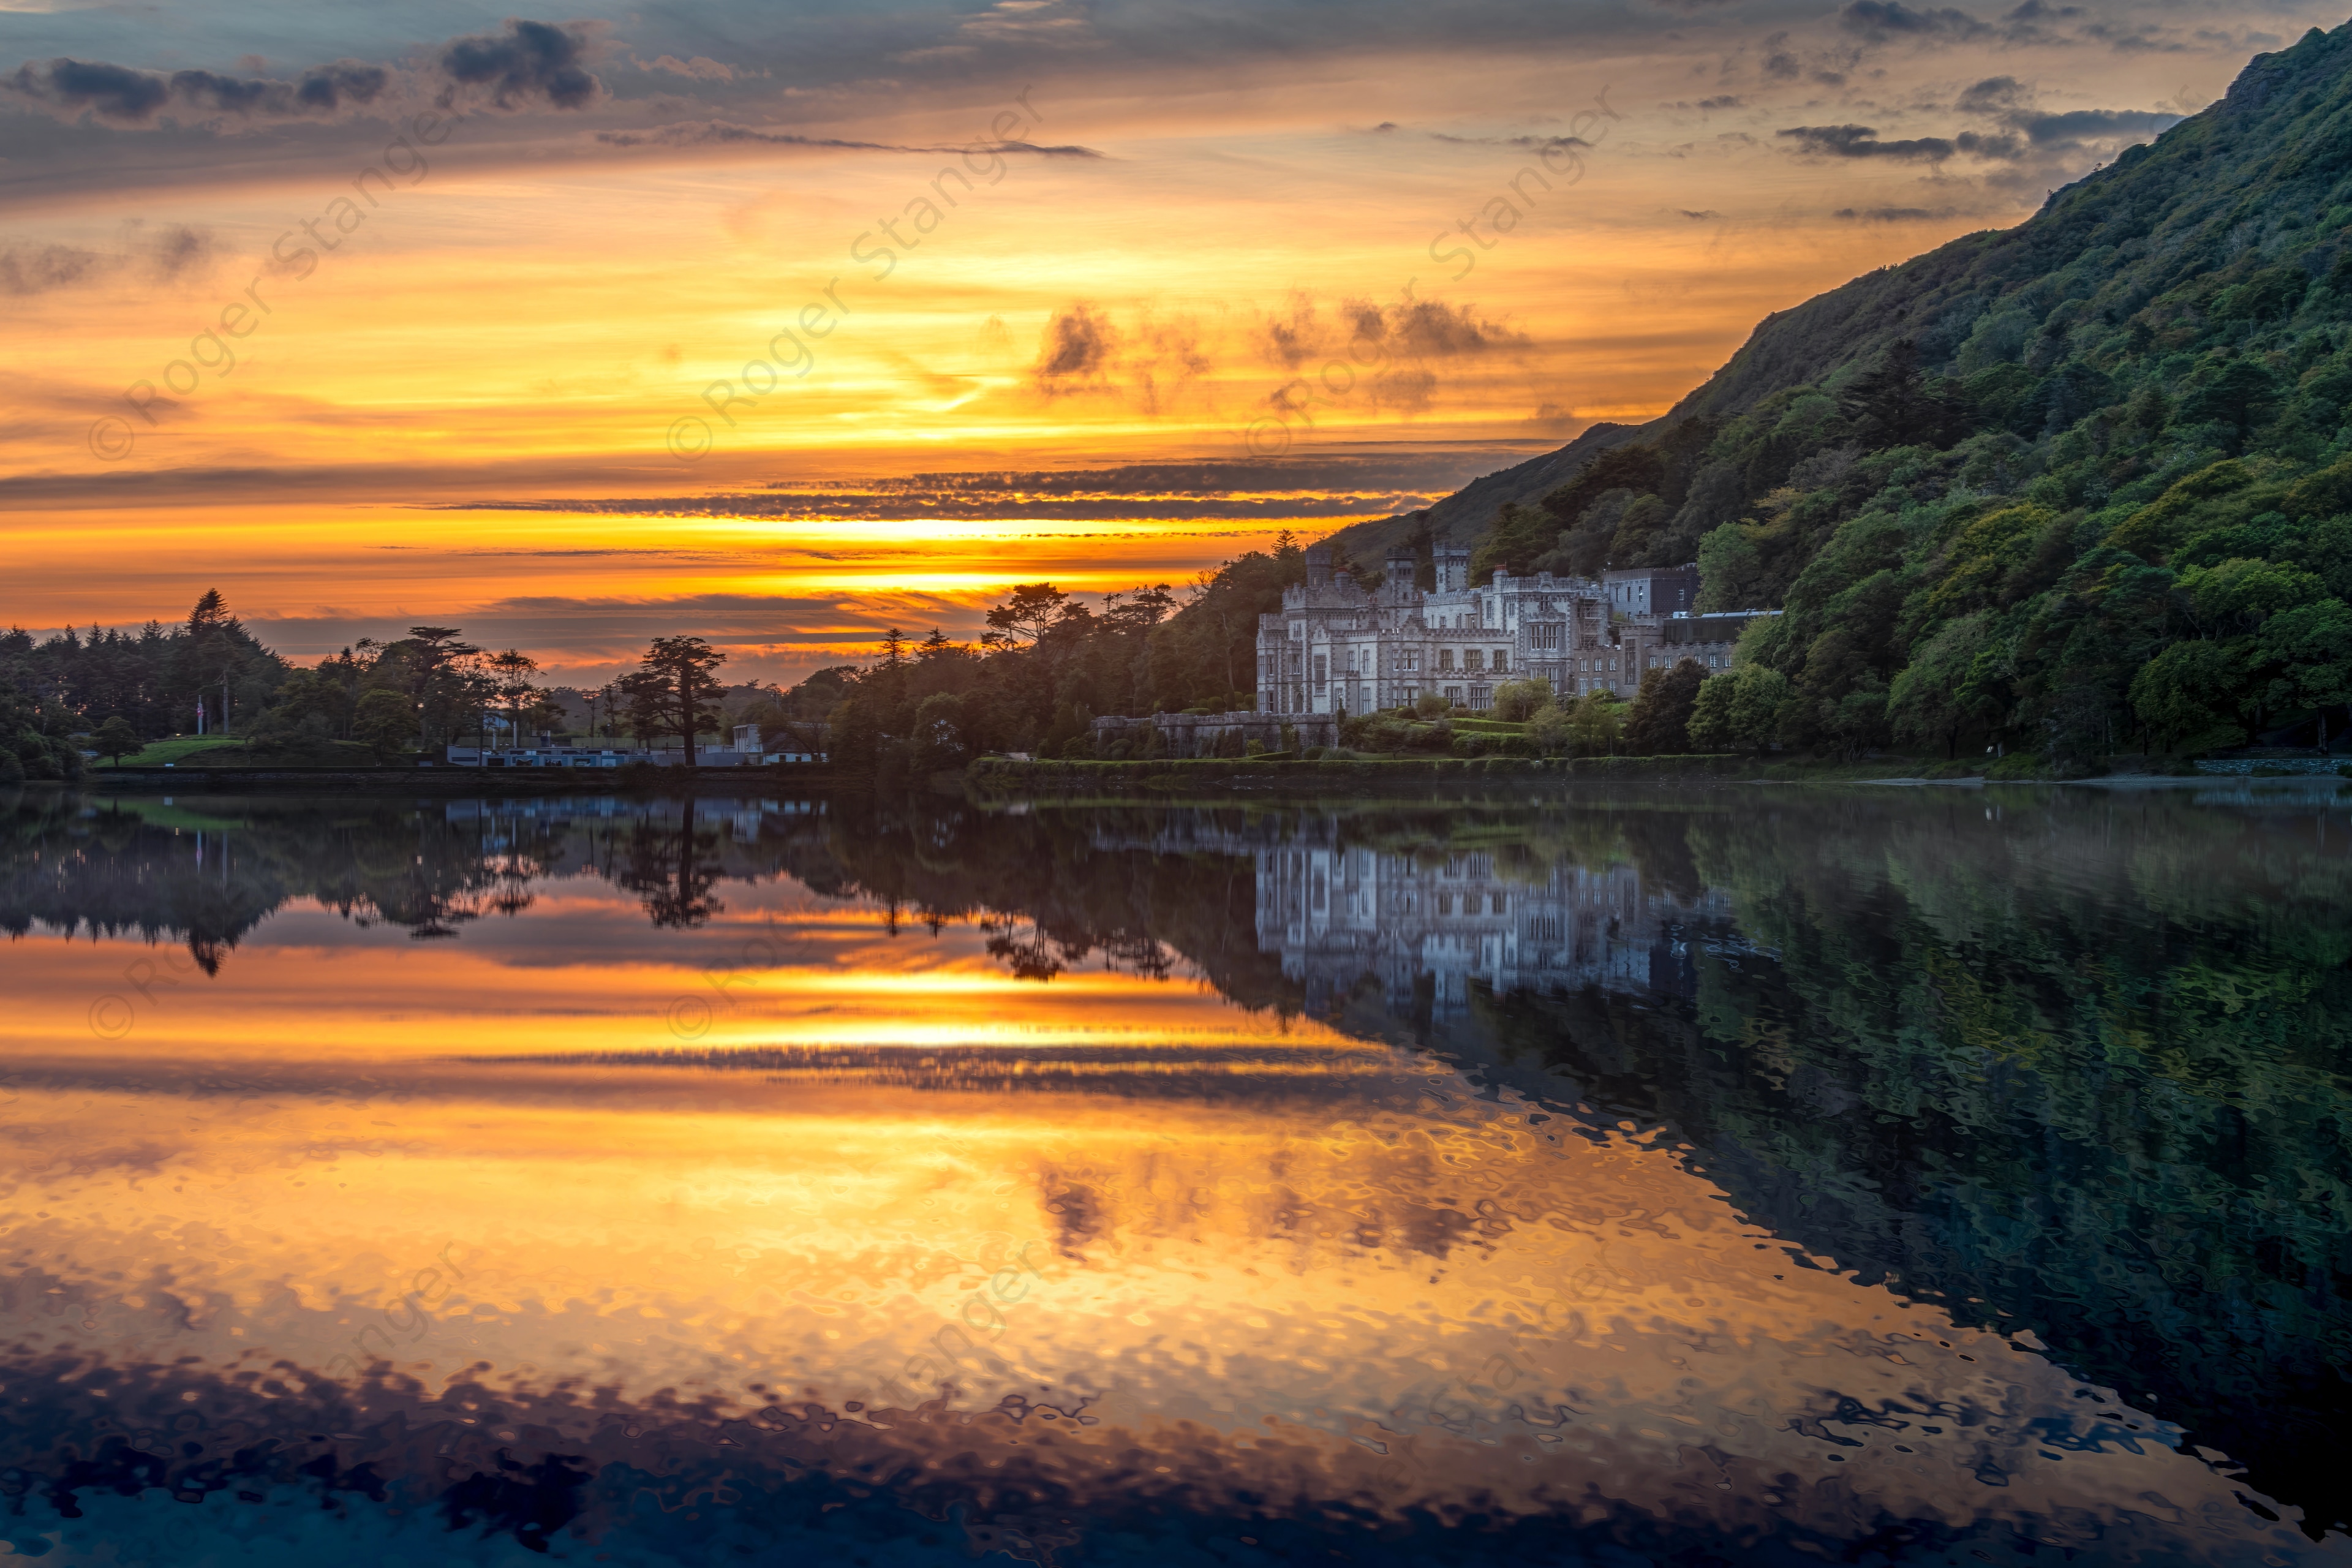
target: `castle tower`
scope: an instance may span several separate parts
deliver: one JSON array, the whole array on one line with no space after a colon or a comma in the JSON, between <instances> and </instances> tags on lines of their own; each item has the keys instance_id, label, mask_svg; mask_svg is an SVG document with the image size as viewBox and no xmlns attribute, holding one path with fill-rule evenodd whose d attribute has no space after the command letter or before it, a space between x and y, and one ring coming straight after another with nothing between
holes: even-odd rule
<instances>
[{"instance_id":1,"label":"castle tower","mask_svg":"<svg viewBox=\"0 0 2352 1568\"><path fill-rule=\"evenodd\" d=\"M1383 598L1391 604L1410 605L1417 601L1415 584L1418 567L1417 554L1408 544L1390 547L1384 562Z\"/></svg>"}]
</instances>

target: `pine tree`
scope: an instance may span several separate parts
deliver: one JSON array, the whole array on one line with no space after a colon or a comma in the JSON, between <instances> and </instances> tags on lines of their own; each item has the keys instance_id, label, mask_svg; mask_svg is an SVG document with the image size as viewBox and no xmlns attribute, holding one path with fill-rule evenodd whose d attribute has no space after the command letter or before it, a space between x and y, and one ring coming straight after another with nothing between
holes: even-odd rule
<instances>
[{"instance_id":1,"label":"pine tree","mask_svg":"<svg viewBox=\"0 0 2352 1568\"><path fill-rule=\"evenodd\" d=\"M1892 344L1881 367L1857 377L1839 397L1840 410L1874 448L1904 446L1943 447L1965 431L1966 422L1958 402L1926 374L1916 342L1906 337Z\"/></svg>"}]
</instances>

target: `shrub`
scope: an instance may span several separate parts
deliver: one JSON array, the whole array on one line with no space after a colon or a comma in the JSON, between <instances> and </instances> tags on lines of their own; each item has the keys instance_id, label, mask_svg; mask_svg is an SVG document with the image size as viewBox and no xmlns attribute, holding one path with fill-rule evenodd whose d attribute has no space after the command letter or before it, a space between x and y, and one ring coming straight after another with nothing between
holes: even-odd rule
<instances>
[{"instance_id":1,"label":"shrub","mask_svg":"<svg viewBox=\"0 0 2352 1568\"><path fill-rule=\"evenodd\" d=\"M1506 721L1524 721L1553 700L1553 690L1548 679L1538 678L1525 680L1503 682L1495 689L1490 717Z\"/></svg>"},{"instance_id":2,"label":"shrub","mask_svg":"<svg viewBox=\"0 0 2352 1568\"><path fill-rule=\"evenodd\" d=\"M1578 755L1597 755L1612 751L1622 731L1623 708L1603 692L1592 692L1580 699L1566 713L1570 743Z\"/></svg>"}]
</instances>

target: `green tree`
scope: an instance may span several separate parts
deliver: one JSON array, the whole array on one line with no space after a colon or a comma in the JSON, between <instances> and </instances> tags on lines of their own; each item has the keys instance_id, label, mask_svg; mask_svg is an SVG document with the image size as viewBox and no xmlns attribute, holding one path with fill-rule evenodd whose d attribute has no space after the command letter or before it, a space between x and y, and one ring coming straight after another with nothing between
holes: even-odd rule
<instances>
[{"instance_id":1,"label":"green tree","mask_svg":"<svg viewBox=\"0 0 2352 1568\"><path fill-rule=\"evenodd\" d=\"M1590 756L1612 752L1623 736L1625 707L1606 693L1594 691L1578 700L1567 712L1567 730L1570 743L1577 754Z\"/></svg>"},{"instance_id":2,"label":"green tree","mask_svg":"<svg viewBox=\"0 0 2352 1568\"><path fill-rule=\"evenodd\" d=\"M2273 672L2285 687L2284 704L2320 710L2331 709L2352 702L2352 606L2333 598L2289 608L2271 616L2255 640L2252 654L2257 662Z\"/></svg>"},{"instance_id":3,"label":"green tree","mask_svg":"<svg viewBox=\"0 0 2352 1568\"><path fill-rule=\"evenodd\" d=\"M940 692L926 697L917 708L911 735L916 750L916 766L925 775L960 767L970 756L965 700L961 695Z\"/></svg>"},{"instance_id":4,"label":"green tree","mask_svg":"<svg viewBox=\"0 0 2352 1568\"><path fill-rule=\"evenodd\" d=\"M1536 560L1555 547L1561 531L1558 519L1540 507L1509 503L1501 508L1485 540L1475 549L1469 570L1473 583L1488 582L1492 572L1499 567L1517 576L1534 572Z\"/></svg>"},{"instance_id":5,"label":"green tree","mask_svg":"<svg viewBox=\"0 0 2352 1568\"><path fill-rule=\"evenodd\" d=\"M1989 640L1989 617L1979 612L1948 622L1916 651L1909 664L1898 673L1887 699L1887 714L1897 739L1929 741L1943 745L1948 758L1957 755L1959 738L1969 725L1985 717L1970 701L1967 676Z\"/></svg>"},{"instance_id":6,"label":"green tree","mask_svg":"<svg viewBox=\"0 0 2352 1568\"><path fill-rule=\"evenodd\" d=\"M2130 685L2129 699L2135 712L2167 749L2185 742L2193 750L2231 745L2243 740L2243 731L2236 721L2237 696L2245 678L2242 662L2219 643L2199 640L2176 644L2161 652L2140 671Z\"/></svg>"},{"instance_id":7,"label":"green tree","mask_svg":"<svg viewBox=\"0 0 2352 1568\"><path fill-rule=\"evenodd\" d=\"M1654 755L1680 753L1691 750L1688 726L1706 673L1696 659L1684 658L1668 669L1652 668L1643 672L1625 729L1625 744L1633 753Z\"/></svg>"},{"instance_id":8,"label":"green tree","mask_svg":"<svg viewBox=\"0 0 2352 1568\"><path fill-rule=\"evenodd\" d=\"M2045 505L2027 504L1997 509L1965 525L1945 552L1942 576L1925 598L1925 616L1930 625L1979 609L2004 605L2021 596L2013 590L2030 569L2038 542L2059 521L2056 514Z\"/></svg>"},{"instance_id":9,"label":"green tree","mask_svg":"<svg viewBox=\"0 0 2352 1568\"><path fill-rule=\"evenodd\" d=\"M1548 701L1528 719L1528 734L1540 751L1547 755L1555 754L1570 743L1569 715L1557 701Z\"/></svg>"},{"instance_id":10,"label":"green tree","mask_svg":"<svg viewBox=\"0 0 2352 1568\"><path fill-rule=\"evenodd\" d=\"M356 706L352 724L352 739L371 749L380 762L388 762L397 755L417 733L413 700L401 691L379 688L362 694Z\"/></svg>"},{"instance_id":11,"label":"green tree","mask_svg":"<svg viewBox=\"0 0 2352 1568\"><path fill-rule=\"evenodd\" d=\"M126 720L118 715L108 718L100 726L94 736L95 749L119 767L123 756L139 751L142 745L140 737Z\"/></svg>"},{"instance_id":12,"label":"green tree","mask_svg":"<svg viewBox=\"0 0 2352 1568\"><path fill-rule=\"evenodd\" d=\"M1780 737L1785 711L1796 699L1792 684L1777 670L1759 664L1748 664L1705 679L1696 699L1688 730L1691 745L1703 752L1754 752L1765 750Z\"/></svg>"},{"instance_id":13,"label":"green tree","mask_svg":"<svg viewBox=\"0 0 2352 1568\"><path fill-rule=\"evenodd\" d=\"M520 746L527 713L541 701L541 693L530 679L540 668L537 661L511 648L488 658L484 661L491 680L491 694L505 707L509 724L508 729L513 743Z\"/></svg>"},{"instance_id":14,"label":"green tree","mask_svg":"<svg viewBox=\"0 0 2352 1568\"><path fill-rule=\"evenodd\" d=\"M409 637L383 649L378 663L388 678L398 680L412 701L411 714L420 749L437 733L447 737L471 730L482 683L471 665L482 650L460 640L459 628L419 625L409 629Z\"/></svg>"},{"instance_id":15,"label":"green tree","mask_svg":"<svg viewBox=\"0 0 2352 1568\"><path fill-rule=\"evenodd\" d=\"M1840 411L1870 447L1946 446L1965 431L1966 420L1958 400L1927 372L1916 341L1906 337L1892 344L1880 366L1855 378L1838 399Z\"/></svg>"},{"instance_id":16,"label":"green tree","mask_svg":"<svg viewBox=\"0 0 2352 1568\"><path fill-rule=\"evenodd\" d=\"M1728 521L1701 537L1696 555L1702 585L1696 607L1702 614L1761 607L1762 556L1752 536L1750 525Z\"/></svg>"},{"instance_id":17,"label":"green tree","mask_svg":"<svg viewBox=\"0 0 2352 1568\"><path fill-rule=\"evenodd\" d=\"M2257 559L2229 559L2210 567L2190 569L2180 575L2179 587L2189 599L2200 626L2212 634L2223 637L2249 632L2273 614L2326 598L2326 584L2315 574L2287 563Z\"/></svg>"},{"instance_id":18,"label":"green tree","mask_svg":"<svg viewBox=\"0 0 2352 1568\"><path fill-rule=\"evenodd\" d=\"M2268 421L2276 411L2283 395L2276 378L2266 366L2250 358L2234 357L2217 367L2201 371L2190 380L2189 395L2181 404L2180 416L2193 423L2219 423L2231 431L2233 452L2244 450L2254 429Z\"/></svg>"},{"instance_id":19,"label":"green tree","mask_svg":"<svg viewBox=\"0 0 2352 1568\"><path fill-rule=\"evenodd\" d=\"M827 753L832 763L850 773L866 775L877 768L882 734L874 702L865 696L852 695L831 708L827 717Z\"/></svg>"},{"instance_id":20,"label":"green tree","mask_svg":"<svg viewBox=\"0 0 2352 1568\"><path fill-rule=\"evenodd\" d=\"M985 612L989 631L982 634L982 642L992 647L1011 647L1033 646L1042 639L1062 615L1070 596L1049 582L1016 585L1007 600Z\"/></svg>"},{"instance_id":21,"label":"green tree","mask_svg":"<svg viewBox=\"0 0 2352 1568\"><path fill-rule=\"evenodd\" d=\"M698 637L656 637L641 659L639 668L624 677L620 684L631 707L634 729L645 740L676 734L685 748L684 763L690 770L697 766L696 743L698 735L715 730L721 721L715 700L719 689L710 674L727 658Z\"/></svg>"},{"instance_id":22,"label":"green tree","mask_svg":"<svg viewBox=\"0 0 2352 1568\"><path fill-rule=\"evenodd\" d=\"M216 686L220 696L216 709L210 713L206 728L217 733L229 734L230 690L240 656L237 633L242 629L229 611L226 599L217 589L206 589L192 609L185 626L191 667L195 677L197 699L201 700Z\"/></svg>"}]
</instances>

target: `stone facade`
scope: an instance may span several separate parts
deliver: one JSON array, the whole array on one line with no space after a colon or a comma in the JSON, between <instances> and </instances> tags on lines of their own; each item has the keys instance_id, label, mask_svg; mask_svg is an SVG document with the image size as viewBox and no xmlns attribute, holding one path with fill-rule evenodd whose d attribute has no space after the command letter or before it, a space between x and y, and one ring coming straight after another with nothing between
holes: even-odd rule
<instances>
[{"instance_id":1,"label":"stone facade","mask_svg":"<svg viewBox=\"0 0 2352 1568\"><path fill-rule=\"evenodd\" d=\"M1739 632L1760 611L1698 616L1688 612L1699 588L1696 566L1607 572L1600 579L1496 574L1485 586L1469 583L1469 550L1443 544L1434 551L1435 589L1423 592L1413 585L1416 563L1411 552L1391 555L1381 588L1369 594L1331 565L1330 550L1319 544L1307 552L1307 581L1285 592L1281 612L1261 616L1257 638L1257 707L1261 713L1285 715L1360 713L1408 705L1433 691L1466 711L1484 711L1500 682L1541 677L1564 699L1602 690L1630 699L1646 668L1692 657L1711 671L1728 668Z\"/></svg>"}]
</instances>

